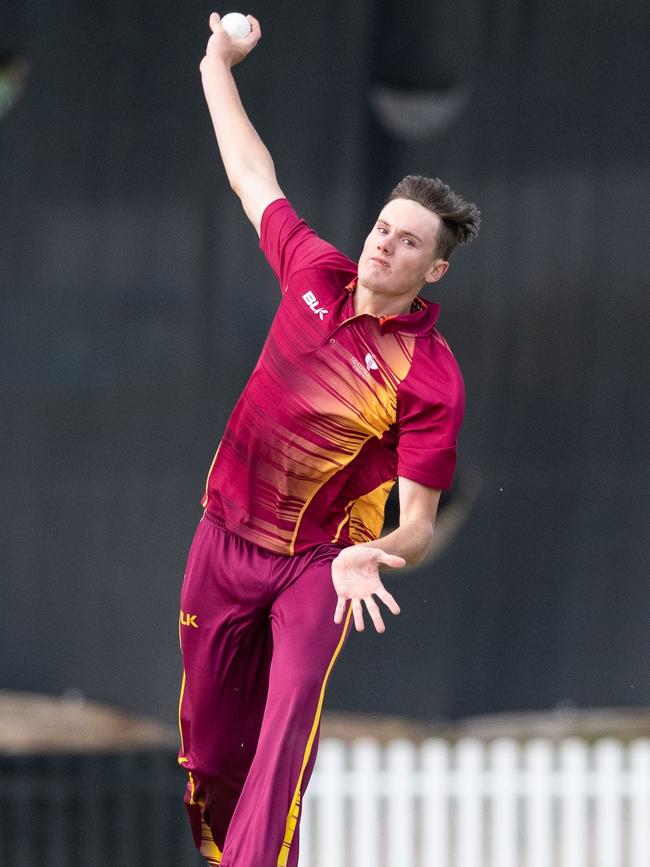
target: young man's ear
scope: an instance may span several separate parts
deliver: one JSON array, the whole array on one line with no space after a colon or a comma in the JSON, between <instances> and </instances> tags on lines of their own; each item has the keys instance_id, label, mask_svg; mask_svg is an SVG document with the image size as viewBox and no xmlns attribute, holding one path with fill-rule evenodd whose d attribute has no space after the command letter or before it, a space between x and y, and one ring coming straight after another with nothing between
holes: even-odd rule
<instances>
[{"instance_id":1,"label":"young man's ear","mask_svg":"<svg viewBox=\"0 0 650 867\"><path fill-rule=\"evenodd\" d=\"M425 277L426 283L433 283L439 281L446 273L449 267L449 262L442 259L436 259L430 270Z\"/></svg>"}]
</instances>

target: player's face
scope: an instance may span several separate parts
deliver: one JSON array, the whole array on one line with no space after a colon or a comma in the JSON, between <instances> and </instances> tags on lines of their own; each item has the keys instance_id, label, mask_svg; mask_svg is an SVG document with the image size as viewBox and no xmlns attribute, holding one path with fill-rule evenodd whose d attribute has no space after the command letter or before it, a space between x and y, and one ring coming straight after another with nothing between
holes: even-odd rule
<instances>
[{"instance_id":1,"label":"player's face","mask_svg":"<svg viewBox=\"0 0 650 867\"><path fill-rule=\"evenodd\" d=\"M448 262L434 255L441 221L437 215L418 203L408 199L394 199L384 207L366 240L358 264L359 282L370 290L396 296L415 295L425 283L438 281L447 270Z\"/></svg>"}]
</instances>

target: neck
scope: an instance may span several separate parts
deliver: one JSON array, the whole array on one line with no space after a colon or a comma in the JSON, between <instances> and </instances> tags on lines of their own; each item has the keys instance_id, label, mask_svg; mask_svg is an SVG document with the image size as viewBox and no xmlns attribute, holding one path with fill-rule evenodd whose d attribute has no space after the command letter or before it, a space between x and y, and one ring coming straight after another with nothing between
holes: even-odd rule
<instances>
[{"instance_id":1,"label":"neck","mask_svg":"<svg viewBox=\"0 0 650 867\"><path fill-rule=\"evenodd\" d=\"M354 293L353 300L355 315L366 314L386 317L406 314L410 312L412 304L418 293L414 290L407 295L401 295L397 297L383 294L365 286L359 282Z\"/></svg>"}]
</instances>

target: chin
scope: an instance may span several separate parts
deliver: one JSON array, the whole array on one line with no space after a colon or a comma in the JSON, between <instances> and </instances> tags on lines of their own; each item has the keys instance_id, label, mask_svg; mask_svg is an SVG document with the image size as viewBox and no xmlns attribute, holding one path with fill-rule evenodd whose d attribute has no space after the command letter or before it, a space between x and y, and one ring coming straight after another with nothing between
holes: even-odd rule
<instances>
[{"instance_id":1,"label":"chin","mask_svg":"<svg viewBox=\"0 0 650 867\"><path fill-rule=\"evenodd\" d=\"M359 280L363 285L369 289L384 292L391 291L390 278L388 274L384 275L375 268L366 269L362 267L358 273Z\"/></svg>"}]
</instances>

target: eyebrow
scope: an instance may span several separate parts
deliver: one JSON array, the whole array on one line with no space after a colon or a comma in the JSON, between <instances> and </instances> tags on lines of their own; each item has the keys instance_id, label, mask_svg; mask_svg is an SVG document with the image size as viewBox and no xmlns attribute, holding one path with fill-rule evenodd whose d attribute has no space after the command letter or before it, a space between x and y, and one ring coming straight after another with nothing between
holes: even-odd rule
<instances>
[{"instance_id":1,"label":"eyebrow","mask_svg":"<svg viewBox=\"0 0 650 867\"><path fill-rule=\"evenodd\" d=\"M418 235L411 231L408 230L404 230L399 233L402 235L407 235L413 238L421 243L423 243L422 239ZM381 223L387 227L391 227L391 224L382 218L378 218L376 223Z\"/></svg>"}]
</instances>

